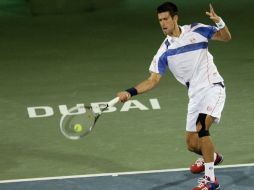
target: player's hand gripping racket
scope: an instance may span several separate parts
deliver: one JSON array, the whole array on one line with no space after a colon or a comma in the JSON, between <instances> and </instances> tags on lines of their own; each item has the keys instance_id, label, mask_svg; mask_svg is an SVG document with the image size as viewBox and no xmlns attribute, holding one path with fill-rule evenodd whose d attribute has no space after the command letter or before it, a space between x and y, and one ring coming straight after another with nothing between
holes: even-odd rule
<instances>
[{"instance_id":1,"label":"player's hand gripping racket","mask_svg":"<svg viewBox=\"0 0 254 190\"><path fill-rule=\"evenodd\" d=\"M119 102L119 97L116 97L110 101L106 104L102 105L100 105L100 110L102 110L98 113L95 113L92 108L91 106L85 106L85 113L79 114L81 113L77 113L77 112L79 108L77 107L72 107L72 108L68 110L69 114L66 114L61 117L60 124L60 129L63 135L69 139L73 140L77 140L85 136L91 132L95 125L98 119L103 112L103 111L107 110L108 107L113 106L118 102Z\"/></svg>"}]
</instances>

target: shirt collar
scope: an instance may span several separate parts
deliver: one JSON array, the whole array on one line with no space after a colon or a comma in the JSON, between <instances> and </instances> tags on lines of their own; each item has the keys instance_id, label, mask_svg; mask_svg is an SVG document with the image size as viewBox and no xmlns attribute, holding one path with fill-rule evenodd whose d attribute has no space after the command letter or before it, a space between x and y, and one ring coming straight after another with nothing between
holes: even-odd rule
<instances>
[{"instance_id":1,"label":"shirt collar","mask_svg":"<svg viewBox=\"0 0 254 190\"><path fill-rule=\"evenodd\" d=\"M178 39L182 37L185 31L183 26L182 28L182 26L178 25L180 27L181 31L181 33L179 37L174 37L167 35L167 40L170 42L176 40L174 39Z\"/></svg>"}]
</instances>

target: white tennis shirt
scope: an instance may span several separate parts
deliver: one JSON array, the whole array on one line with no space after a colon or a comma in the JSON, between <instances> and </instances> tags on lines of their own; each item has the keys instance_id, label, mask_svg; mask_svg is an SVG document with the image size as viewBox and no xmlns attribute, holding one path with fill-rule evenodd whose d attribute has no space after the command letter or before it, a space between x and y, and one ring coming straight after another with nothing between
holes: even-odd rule
<instances>
[{"instance_id":1,"label":"white tennis shirt","mask_svg":"<svg viewBox=\"0 0 254 190\"><path fill-rule=\"evenodd\" d=\"M208 50L208 41L218 29L217 27L213 26L206 25L198 23L193 23L195 24L181 26L181 34L179 37L175 37L167 36L160 47L155 55L149 68L150 72L158 73L164 75L168 67L174 76L181 84L186 85L186 83L189 83L189 95L199 90L204 87L211 85L212 83L223 82L223 79L219 73L215 64L214 65L213 57Z\"/></svg>"}]
</instances>

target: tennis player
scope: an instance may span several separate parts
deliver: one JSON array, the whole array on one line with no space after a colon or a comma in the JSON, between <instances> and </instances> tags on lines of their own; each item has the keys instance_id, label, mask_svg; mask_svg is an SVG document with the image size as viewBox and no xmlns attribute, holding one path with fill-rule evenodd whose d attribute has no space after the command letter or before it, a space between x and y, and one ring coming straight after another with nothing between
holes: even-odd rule
<instances>
[{"instance_id":1,"label":"tennis player","mask_svg":"<svg viewBox=\"0 0 254 190\"><path fill-rule=\"evenodd\" d=\"M187 87L189 99L186 127L186 139L188 150L203 156L199 159L189 168L194 173L200 173L205 171L204 176L198 180L198 185L192 190L217 190L221 187L214 173L214 166L222 162L223 158L221 154L215 152L215 148L211 138L209 130L213 123L219 123L226 97L225 90L224 81L213 61L213 57L208 50L208 40L227 41L231 40L231 35L222 18L216 14L210 3L210 11L205 14L216 24L213 26L197 23L182 26L178 25L178 8L174 3L166 2L157 7L158 19L162 30L166 37L154 57L152 61L149 69L151 73L149 78L140 83L134 87L128 89L117 94L122 102L129 100L132 96L146 92L152 89L158 85L167 68L168 68L179 82Z\"/></svg>"}]
</instances>

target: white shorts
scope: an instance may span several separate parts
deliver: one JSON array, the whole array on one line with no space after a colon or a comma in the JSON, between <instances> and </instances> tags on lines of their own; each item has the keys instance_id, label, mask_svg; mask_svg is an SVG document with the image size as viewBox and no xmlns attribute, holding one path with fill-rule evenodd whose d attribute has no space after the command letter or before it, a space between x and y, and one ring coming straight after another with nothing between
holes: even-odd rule
<instances>
[{"instance_id":1,"label":"white shorts","mask_svg":"<svg viewBox=\"0 0 254 190\"><path fill-rule=\"evenodd\" d=\"M188 109L186 127L186 131L192 132L196 132L196 122L198 117L200 113L202 113L213 116L215 118L214 122L217 124L219 123L221 115L224 105L226 96L225 89L225 88L217 84L216 85L212 85L204 88L202 89L189 99Z\"/></svg>"}]
</instances>

